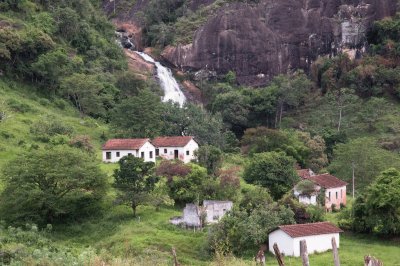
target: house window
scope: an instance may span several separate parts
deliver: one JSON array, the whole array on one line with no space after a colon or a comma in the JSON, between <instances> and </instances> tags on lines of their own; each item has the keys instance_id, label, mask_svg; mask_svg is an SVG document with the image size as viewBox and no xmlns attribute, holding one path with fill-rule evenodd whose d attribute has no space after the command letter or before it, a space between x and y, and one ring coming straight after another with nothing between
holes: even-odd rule
<instances>
[{"instance_id":1,"label":"house window","mask_svg":"<svg viewBox=\"0 0 400 266\"><path fill-rule=\"evenodd\" d=\"M128 155L132 155L132 153L128 153Z\"/></svg>"},{"instance_id":2,"label":"house window","mask_svg":"<svg viewBox=\"0 0 400 266\"><path fill-rule=\"evenodd\" d=\"M190 151L186 151L186 155L190 155Z\"/></svg>"},{"instance_id":3,"label":"house window","mask_svg":"<svg viewBox=\"0 0 400 266\"><path fill-rule=\"evenodd\" d=\"M149 153L149 158L152 159L153 157L153 152L151 150Z\"/></svg>"},{"instance_id":4,"label":"house window","mask_svg":"<svg viewBox=\"0 0 400 266\"><path fill-rule=\"evenodd\" d=\"M141 152L141 158L144 158L144 152Z\"/></svg>"},{"instance_id":5,"label":"house window","mask_svg":"<svg viewBox=\"0 0 400 266\"><path fill-rule=\"evenodd\" d=\"M155 150L156 156L159 156L159 149L157 149Z\"/></svg>"},{"instance_id":6,"label":"house window","mask_svg":"<svg viewBox=\"0 0 400 266\"><path fill-rule=\"evenodd\" d=\"M120 152L116 152L116 157L120 157Z\"/></svg>"},{"instance_id":7,"label":"house window","mask_svg":"<svg viewBox=\"0 0 400 266\"><path fill-rule=\"evenodd\" d=\"M328 197L330 201L331 199L331 192L329 192L329 196Z\"/></svg>"},{"instance_id":8,"label":"house window","mask_svg":"<svg viewBox=\"0 0 400 266\"><path fill-rule=\"evenodd\" d=\"M164 149L164 153L167 154L167 149Z\"/></svg>"},{"instance_id":9,"label":"house window","mask_svg":"<svg viewBox=\"0 0 400 266\"><path fill-rule=\"evenodd\" d=\"M106 152L106 159L109 160L110 160L112 156L111 153L112 152Z\"/></svg>"},{"instance_id":10,"label":"house window","mask_svg":"<svg viewBox=\"0 0 400 266\"><path fill-rule=\"evenodd\" d=\"M338 199L338 192L336 192L336 199Z\"/></svg>"}]
</instances>

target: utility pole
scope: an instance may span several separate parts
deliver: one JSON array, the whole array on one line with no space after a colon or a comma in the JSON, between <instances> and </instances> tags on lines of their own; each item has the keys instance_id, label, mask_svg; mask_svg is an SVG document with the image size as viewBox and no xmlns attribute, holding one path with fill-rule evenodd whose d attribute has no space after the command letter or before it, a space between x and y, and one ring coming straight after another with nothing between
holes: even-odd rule
<instances>
[{"instance_id":1,"label":"utility pole","mask_svg":"<svg viewBox=\"0 0 400 266\"><path fill-rule=\"evenodd\" d=\"M355 165L353 160L352 165L352 194L354 200L355 194Z\"/></svg>"}]
</instances>

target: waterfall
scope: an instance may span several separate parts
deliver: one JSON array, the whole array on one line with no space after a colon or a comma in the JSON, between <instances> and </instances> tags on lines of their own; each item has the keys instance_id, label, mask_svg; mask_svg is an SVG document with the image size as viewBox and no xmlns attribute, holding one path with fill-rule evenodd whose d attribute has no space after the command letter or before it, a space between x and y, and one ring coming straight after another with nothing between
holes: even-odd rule
<instances>
[{"instance_id":1,"label":"waterfall","mask_svg":"<svg viewBox=\"0 0 400 266\"><path fill-rule=\"evenodd\" d=\"M182 107L186 101L186 98L179 86L170 69L165 67L148 55L142 52L134 51L139 55L146 61L152 63L156 66L157 72L157 76L160 82L160 84L164 92L164 96L162 99L163 102L172 101L178 103Z\"/></svg>"},{"instance_id":2,"label":"waterfall","mask_svg":"<svg viewBox=\"0 0 400 266\"><path fill-rule=\"evenodd\" d=\"M153 59L152 57L145 53L137 51L135 51L135 46L132 42L130 36L128 36L124 30L120 30L115 32L119 45L123 48L125 48L133 51L142 57L146 61L155 65L157 71L157 75L160 85L164 92L164 96L162 97L162 101L165 102L172 101L179 104L182 107L186 101L186 98L179 86L170 69L165 67L158 62Z\"/></svg>"}]
</instances>

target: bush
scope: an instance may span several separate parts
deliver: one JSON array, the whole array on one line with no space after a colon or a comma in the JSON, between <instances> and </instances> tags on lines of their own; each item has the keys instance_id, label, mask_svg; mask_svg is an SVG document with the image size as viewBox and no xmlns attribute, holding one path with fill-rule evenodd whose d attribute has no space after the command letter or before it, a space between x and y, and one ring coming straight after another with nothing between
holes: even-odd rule
<instances>
[{"instance_id":1,"label":"bush","mask_svg":"<svg viewBox=\"0 0 400 266\"><path fill-rule=\"evenodd\" d=\"M73 132L73 128L64 124L60 121L57 119L53 117L47 117L42 119L35 122L34 123L30 128L30 132L35 136L35 138L41 141L46 142L50 141L50 138L56 135L65 135L70 136Z\"/></svg>"},{"instance_id":2,"label":"bush","mask_svg":"<svg viewBox=\"0 0 400 266\"><path fill-rule=\"evenodd\" d=\"M78 148L90 153L93 153L94 151L94 147L92 143L91 144L91 140L90 136L84 135L79 135L77 136L76 136L69 141L69 145L72 147Z\"/></svg>"},{"instance_id":3,"label":"bush","mask_svg":"<svg viewBox=\"0 0 400 266\"><path fill-rule=\"evenodd\" d=\"M325 220L325 209L322 207L310 205L306 208L306 211L309 217L309 222L320 222Z\"/></svg>"},{"instance_id":4,"label":"bush","mask_svg":"<svg viewBox=\"0 0 400 266\"><path fill-rule=\"evenodd\" d=\"M7 101L7 104L12 111L22 113L32 112L33 110L33 109L30 105L23 103L20 102L14 99L11 99Z\"/></svg>"}]
</instances>

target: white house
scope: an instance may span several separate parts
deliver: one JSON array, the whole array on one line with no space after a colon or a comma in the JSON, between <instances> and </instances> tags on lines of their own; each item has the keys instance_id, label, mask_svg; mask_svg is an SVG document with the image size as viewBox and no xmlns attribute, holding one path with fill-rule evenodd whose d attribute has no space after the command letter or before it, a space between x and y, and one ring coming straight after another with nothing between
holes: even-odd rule
<instances>
[{"instance_id":1,"label":"white house","mask_svg":"<svg viewBox=\"0 0 400 266\"><path fill-rule=\"evenodd\" d=\"M102 148L102 158L103 162L108 162L113 163L118 162L121 158L130 154L136 157L143 158L145 162L155 162L155 147L151 144L150 139L146 138L141 139L111 139L106 142Z\"/></svg>"},{"instance_id":2,"label":"white house","mask_svg":"<svg viewBox=\"0 0 400 266\"><path fill-rule=\"evenodd\" d=\"M156 156L158 156L168 160L178 159L184 162L184 163L188 163L195 158L194 152L198 149L199 145L196 142L193 137L189 136L175 136L173 137L158 137L152 140L152 143L155 147Z\"/></svg>"},{"instance_id":3,"label":"white house","mask_svg":"<svg viewBox=\"0 0 400 266\"><path fill-rule=\"evenodd\" d=\"M294 188L293 192L295 197L298 198L299 202L304 204L307 205L317 205L317 199L318 195L320 192L321 187L315 184L311 183L313 185L313 189L308 189L311 191L304 191L304 187L303 189L300 185L302 181L300 181Z\"/></svg>"},{"instance_id":4,"label":"white house","mask_svg":"<svg viewBox=\"0 0 400 266\"><path fill-rule=\"evenodd\" d=\"M300 257L300 241L305 240L307 245L307 250L310 255L316 252L324 252L332 249L331 239L334 237L338 248L339 246L339 233L343 232L342 230L329 222L320 222L316 223L287 225L280 226L269 234L269 248L270 252L274 253L273 246L275 242L278 246L280 252L286 256L291 256Z\"/></svg>"},{"instance_id":5,"label":"white house","mask_svg":"<svg viewBox=\"0 0 400 266\"><path fill-rule=\"evenodd\" d=\"M232 209L233 205L232 201L223 201L203 200L203 206L201 207L195 204L187 204L183 211L183 216L171 218L170 221L171 223L176 225L183 224L190 227L199 227L201 224L201 215L205 214L204 218L205 218L204 222L207 224L217 223L226 213Z\"/></svg>"}]
</instances>

